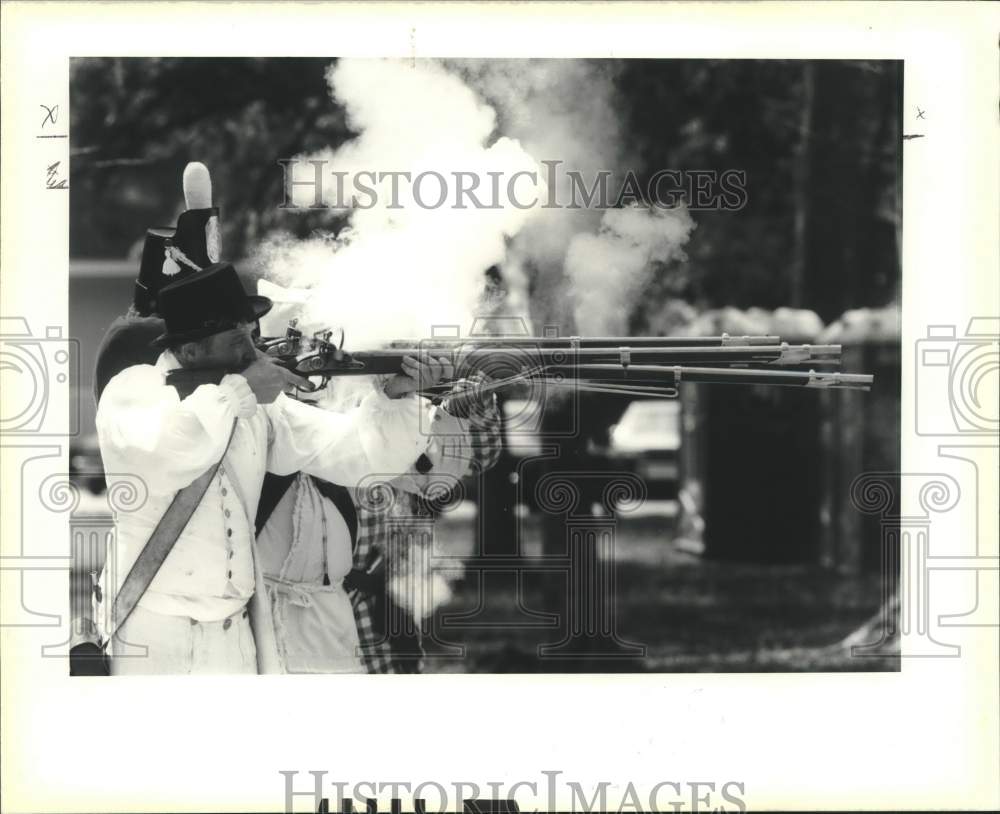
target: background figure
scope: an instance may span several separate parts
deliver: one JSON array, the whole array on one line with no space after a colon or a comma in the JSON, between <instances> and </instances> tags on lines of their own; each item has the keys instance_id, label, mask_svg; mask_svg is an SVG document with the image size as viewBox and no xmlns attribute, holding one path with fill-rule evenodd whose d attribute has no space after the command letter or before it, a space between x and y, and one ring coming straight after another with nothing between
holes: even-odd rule
<instances>
[{"instance_id":1,"label":"background figure","mask_svg":"<svg viewBox=\"0 0 1000 814\"><path fill-rule=\"evenodd\" d=\"M501 417L495 396L490 393L447 400L446 414L433 426L430 447L411 472L382 484L375 484L366 495L351 489L358 514L358 535L350 581L363 662L369 673L421 673L424 653L420 628L428 606L427 560L411 548L421 544L429 554L434 551L433 531L441 485L468 475L477 476L495 466L502 449ZM403 587L399 593L386 586L386 565L392 572L401 571ZM428 539L405 539L408 525L415 523L431 532ZM453 397L471 389L469 380L460 380L451 391ZM407 563L394 562L393 557L407 557ZM392 494L378 494L379 490L388 488Z\"/></svg>"},{"instance_id":2,"label":"background figure","mask_svg":"<svg viewBox=\"0 0 1000 814\"><path fill-rule=\"evenodd\" d=\"M426 609L404 588L388 584L394 574L405 574L407 583L424 582L429 575L419 570L434 541L407 532L407 519L422 518L421 527L433 529L434 501L441 498L442 486L456 487L462 477L484 471L495 463L501 450L500 415L492 393L476 394L473 382L461 379L453 386L431 420L429 447L406 473L395 477L379 473L357 488L343 488L304 474L266 477L256 520L266 582L273 609L279 650L288 672L328 673L366 670L371 673L420 672L423 654L420 629ZM322 400L326 409L349 410L368 383L341 383L338 396Z\"/></svg>"},{"instance_id":3,"label":"background figure","mask_svg":"<svg viewBox=\"0 0 1000 814\"><path fill-rule=\"evenodd\" d=\"M351 603L343 583L351 568L351 553L357 537L357 516L347 489L301 472L285 476L268 474L265 478L257 513L256 527L265 585L271 605L279 654L287 673L343 673L364 672L358 653L358 635Z\"/></svg>"}]
</instances>

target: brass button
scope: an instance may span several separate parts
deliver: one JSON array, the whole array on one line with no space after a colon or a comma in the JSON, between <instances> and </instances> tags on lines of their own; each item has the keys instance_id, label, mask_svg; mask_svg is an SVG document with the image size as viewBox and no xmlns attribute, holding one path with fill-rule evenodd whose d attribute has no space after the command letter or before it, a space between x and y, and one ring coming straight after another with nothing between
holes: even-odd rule
<instances>
[{"instance_id":1,"label":"brass button","mask_svg":"<svg viewBox=\"0 0 1000 814\"><path fill-rule=\"evenodd\" d=\"M231 627L232 623L232 619L231 618L227 618L223 623L223 630L227 630Z\"/></svg>"},{"instance_id":2,"label":"brass button","mask_svg":"<svg viewBox=\"0 0 1000 814\"><path fill-rule=\"evenodd\" d=\"M234 555L234 551L230 550L228 553L228 558L231 559L232 559Z\"/></svg>"},{"instance_id":3,"label":"brass button","mask_svg":"<svg viewBox=\"0 0 1000 814\"><path fill-rule=\"evenodd\" d=\"M232 535L232 529L227 529L227 537L231 537Z\"/></svg>"},{"instance_id":4,"label":"brass button","mask_svg":"<svg viewBox=\"0 0 1000 814\"><path fill-rule=\"evenodd\" d=\"M232 577L232 572L230 569L227 574L227 578L231 579Z\"/></svg>"},{"instance_id":5,"label":"brass button","mask_svg":"<svg viewBox=\"0 0 1000 814\"><path fill-rule=\"evenodd\" d=\"M221 491L221 493L223 496L227 496L228 495L228 491L224 486Z\"/></svg>"},{"instance_id":6,"label":"brass button","mask_svg":"<svg viewBox=\"0 0 1000 814\"><path fill-rule=\"evenodd\" d=\"M193 618L190 618L190 622L192 626L197 625L197 620Z\"/></svg>"},{"instance_id":7,"label":"brass button","mask_svg":"<svg viewBox=\"0 0 1000 814\"><path fill-rule=\"evenodd\" d=\"M224 512L225 517L230 517L231 513L232 512L228 509L225 509Z\"/></svg>"}]
</instances>

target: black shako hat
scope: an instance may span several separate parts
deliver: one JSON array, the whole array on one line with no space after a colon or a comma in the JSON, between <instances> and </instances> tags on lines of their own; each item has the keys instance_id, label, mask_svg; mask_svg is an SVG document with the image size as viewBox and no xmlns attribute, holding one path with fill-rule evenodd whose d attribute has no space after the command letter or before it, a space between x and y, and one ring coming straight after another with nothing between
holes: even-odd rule
<instances>
[{"instance_id":1,"label":"black shako hat","mask_svg":"<svg viewBox=\"0 0 1000 814\"><path fill-rule=\"evenodd\" d=\"M158 314L158 294L163 287L182 278L187 277L220 260L219 209L211 205L212 195L211 179L208 169L200 162L192 162L184 169L183 182L186 209L178 218L177 226L153 228L147 230L141 258L139 274L135 282L133 306L138 315L147 316Z\"/></svg>"},{"instance_id":2,"label":"black shako hat","mask_svg":"<svg viewBox=\"0 0 1000 814\"><path fill-rule=\"evenodd\" d=\"M185 342L198 340L231 329L241 322L254 323L272 308L272 301L267 297L247 294L233 266L227 263L218 263L164 286L158 294L159 313L165 322L166 332L153 341L154 346L161 348Z\"/></svg>"}]
</instances>

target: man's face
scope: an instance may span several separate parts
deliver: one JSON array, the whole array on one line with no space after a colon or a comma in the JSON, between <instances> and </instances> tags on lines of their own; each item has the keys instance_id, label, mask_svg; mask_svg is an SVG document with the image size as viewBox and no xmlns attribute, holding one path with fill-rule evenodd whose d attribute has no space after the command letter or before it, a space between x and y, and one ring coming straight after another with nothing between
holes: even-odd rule
<instances>
[{"instance_id":1,"label":"man's face","mask_svg":"<svg viewBox=\"0 0 1000 814\"><path fill-rule=\"evenodd\" d=\"M253 339L253 333L257 323L242 323L235 328L218 333L197 341L187 343L176 350L175 354L182 366L190 368L219 368L236 371L244 369L256 359L256 351Z\"/></svg>"}]
</instances>

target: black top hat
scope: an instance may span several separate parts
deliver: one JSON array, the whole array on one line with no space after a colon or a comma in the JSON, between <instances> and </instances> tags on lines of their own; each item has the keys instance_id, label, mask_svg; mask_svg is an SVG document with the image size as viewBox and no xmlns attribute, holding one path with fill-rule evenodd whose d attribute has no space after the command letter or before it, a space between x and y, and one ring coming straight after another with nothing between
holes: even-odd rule
<instances>
[{"instance_id":1,"label":"black top hat","mask_svg":"<svg viewBox=\"0 0 1000 814\"><path fill-rule=\"evenodd\" d=\"M135 282L133 301L134 308L141 316L153 316L156 312L156 298L160 288L172 279L162 273L162 269L166 255L165 251L168 241L172 240L176 230L168 227L147 229L141 258L139 274Z\"/></svg>"},{"instance_id":2,"label":"black top hat","mask_svg":"<svg viewBox=\"0 0 1000 814\"><path fill-rule=\"evenodd\" d=\"M142 253L139 275L136 280L133 302L135 309L140 315L147 316L158 313L157 298L160 290L170 283L188 276L219 260L218 233L218 206L204 209L194 209L183 212L179 217L176 229L167 227L148 229Z\"/></svg>"},{"instance_id":3,"label":"black top hat","mask_svg":"<svg viewBox=\"0 0 1000 814\"><path fill-rule=\"evenodd\" d=\"M180 266L203 268L220 261L218 223L219 207L211 207L200 209L189 209L181 213L178 219L176 231L172 243L175 251L171 253L175 262Z\"/></svg>"},{"instance_id":4,"label":"black top hat","mask_svg":"<svg viewBox=\"0 0 1000 814\"><path fill-rule=\"evenodd\" d=\"M212 206L212 187L210 174L206 166L198 162L191 162L185 168L182 181L186 210L179 216L176 228L156 228L147 231L139 273L135 286L133 307L142 316L156 315L158 309L157 299L160 288L220 261L219 208Z\"/></svg>"},{"instance_id":5,"label":"black top hat","mask_svg":"<svg viewBox=\"0 0 1000 814\"><path fill-rule=\"evenodd\" d=\"M273 304L267 297L247 294L233 266L227 263L217 263L163 287L158 298L159 313L165 322L166 331L154 341L154 345L161 348L180 343L197 340L231 329L241 322L253 323L266 314Z\"/></svg>"}]
</instances>

